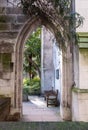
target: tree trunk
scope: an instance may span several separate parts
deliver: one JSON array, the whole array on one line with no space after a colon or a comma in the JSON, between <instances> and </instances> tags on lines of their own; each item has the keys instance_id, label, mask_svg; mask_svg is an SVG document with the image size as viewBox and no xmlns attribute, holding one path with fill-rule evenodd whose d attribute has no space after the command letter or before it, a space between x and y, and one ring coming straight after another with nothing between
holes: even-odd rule
<instances>
[{"instance_id":1,"label":"tree trunk","mask_svg":"<svg viewBox=\"0 0 88 130\"><path fill-rule=\"evenodd\" d=\"M31 73L32 75L31 71L32 67L32 62L30 62L30 60L32 61L32 54L29 55L29 60L30 58L29 63L29 76L31 81L32 78Z\"/></svg>"},{"instance_id":2,"label":"tree trunk","mask_svg":"<svg viewBox=\"0 0 88 130\"><path fill-rule=\"evenodd\" d=\"M29 63L34 66L34 67L38 72L40 79L41 77L41 72L39 66L32 60L33 59L29 57Z\"/></svg>"}]
</instances>

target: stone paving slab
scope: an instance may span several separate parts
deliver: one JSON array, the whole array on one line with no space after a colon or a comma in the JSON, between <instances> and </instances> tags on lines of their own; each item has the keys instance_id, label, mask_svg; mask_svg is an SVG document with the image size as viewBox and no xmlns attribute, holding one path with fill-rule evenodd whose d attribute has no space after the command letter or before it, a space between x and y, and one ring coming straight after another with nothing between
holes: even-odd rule
<instances>
[{"instance_id":1,"label":"stone paving slab","mask_svg":"<svg viewBox=\"0 0 88 130\"><path fill-rule=\"evenodd\" d=\"M54 122L58 121L56 122L62 121L60 117L59 107L51 106L47 107L46 102L43 97L33 96L29 96L29 102L24 102L23 105L23 119L22 117L21 121L28 122L32 121L33 122L37 121L37 122L41 121L40 122L44 121L43 122L47 121L47 122L51 121Z\"/></svg>"}]
</instances>

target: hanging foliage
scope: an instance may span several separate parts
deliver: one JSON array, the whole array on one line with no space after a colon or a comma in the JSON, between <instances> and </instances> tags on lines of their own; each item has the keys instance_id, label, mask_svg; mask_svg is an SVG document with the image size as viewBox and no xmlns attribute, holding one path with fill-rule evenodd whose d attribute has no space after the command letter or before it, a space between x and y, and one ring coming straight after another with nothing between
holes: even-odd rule
<instances>
[{"instance_id":1,"label":"hanging foliage","mask_svg":"<svg viewBox=\"0 0 88 130\"><path fill-rule=\"evenodd\" d=\"M73 36L74 38L75 28L81 26L79 25L83 23L83 17L79 16L81 15L75 12L72 12L72 0L21 0L22 8L23 8L23 12L28 15L34 16L38 15L41 19L43 22L43 24L47 22L52 27L54 35L55 35L58 44L60 48L66 48L69 44L69 43L73 42L72 41Z\"/></svg>"}]
</instances>

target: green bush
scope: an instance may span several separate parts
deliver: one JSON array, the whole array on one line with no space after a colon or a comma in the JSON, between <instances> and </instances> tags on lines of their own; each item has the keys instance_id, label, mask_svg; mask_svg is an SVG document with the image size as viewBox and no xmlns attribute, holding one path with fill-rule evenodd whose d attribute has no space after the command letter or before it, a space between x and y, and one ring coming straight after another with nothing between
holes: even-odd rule
<instances>
[{"instance_id":1,"label":"green bush","mask_svg":"<svg viewBox=\"0 0 88 130\"><path fill-rule=\"evenodd\" d=\"M25 86L27 87L23 87L23 94L29 94L29 86Z\"/></svg>"},{"instance_id":2,"label":"green bush","mask_svg":"<svg viewBox=\"0 0 88 130\"><path fill-rule=\"evenodd\" d=\"M23 90L23 91L28 93L30 95L39 95L41 93L40 88L40 78L38 77L36 77L30 80L31 79L23 79L23 87L24 85Z\"/></svg>"},{"instance_id":3,"label":"green bush","mask_svg":"<svg viewBox=\"0 0 88 130\"><path fill-rule=\"evenodd\" d=\"M30 84L30 80L28 78L24 78L23 80L23 84L24 86L28 86Z\"/></svg>"}]
</instances>

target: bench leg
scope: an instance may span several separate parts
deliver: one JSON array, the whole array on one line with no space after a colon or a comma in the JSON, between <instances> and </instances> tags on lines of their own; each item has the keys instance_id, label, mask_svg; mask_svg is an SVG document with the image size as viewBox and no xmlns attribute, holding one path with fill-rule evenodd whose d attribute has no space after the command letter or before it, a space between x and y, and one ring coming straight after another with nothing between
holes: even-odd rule
<instances>
[{"instance_id":1,"label":"bench leg","mask_svg":"<svg viewBox=\"0 0 88 130\"><path fill-rule=\"evenodd\" d=\"M48 106L48 99L46 99L47 101L47 108Z\"/></svg>"}]
</instances>

